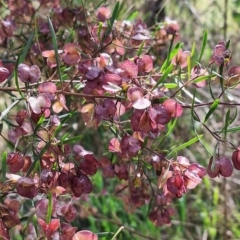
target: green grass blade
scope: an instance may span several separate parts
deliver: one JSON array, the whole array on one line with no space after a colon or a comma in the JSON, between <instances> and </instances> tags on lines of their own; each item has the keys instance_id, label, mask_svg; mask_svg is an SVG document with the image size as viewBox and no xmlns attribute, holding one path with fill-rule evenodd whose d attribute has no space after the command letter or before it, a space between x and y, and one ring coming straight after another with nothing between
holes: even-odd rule
<instances>
[{"instance_id":1,"label":"green grass blade","mask_svg":"<svg viewBox=\"0 0 240 240\"><path fill-rule=\"evenodd\" d=\"M229 39L226 44L226 49L229 49L230 43L230 39Z\"/></svg>"},{"instance_id":2,"label":"green grass blade","mask_svg":"<svg viewBox=\"0 0 240 240\"><path fill-rule=\"evenodd\" d=\"M187 72L188 76L188 80L190 80L191 74L191 56L188 56L187 59L187 70L188 68Z\"/></svg>"},{"instance_id":3,"label":"green grass blade","mask_svg":"<svg viewBox=\"0 0 240 240\"><path fill-rule=\"evenodd\" d=\"M120 14L124 14L125 12L125 1L121 1L121 4L119 5L118 12L116 18L117 19L118 19L120 15L123 16Z\"/></svg>"},{"instance_id":4,"label":"green grass blade","mask_svg":"<svg viewBox=\"0 0 240 240\"><path fill-rule=\"evenodd\" d=\"M74 41L75 32L74 29L70 29L69 31L69 35L66 40L65 43L69 43L73 41Z\"/></svg>"},{"instance_id":5,"label":"green grass blade","mask_svg":"<svg viewBox=\"0 0 240 240\"><path fill-rule=\"evenodd\" d=\"M196 46L196 42L193 42L193 43L191 51L191 56L193 56L195 52Z\"/></svg>"},{"instance_id":6,"label":"green grass blade","mask_svg":"<svg viewBox=\"0 0 240 240\"><path fill-rule=\"evenodd\" d=\"M13 107L19 103L22 99L18 99L16 100L2 112L1 111L0 121L2 121L2 120L9 112Z\"/></svg>"},{"instance_id":7,"label":"green grass blade","mask_svg":"<svg viewBox=\"0 0 240 240\"><path fill-rule=\"evenodd\" d=\"M53 207L53 201L52 194L51 191L48 195L48 206L46 219L46 223L49 224L51 220L52 211Z\"/></svg>"},{"instance_id":8,"label":"green grass blade","mask_svg":"<svg viewBox=\"0 0 240 240\"><path fill-rule=\"evenodd\" d=\"M36 211L34 212L28 217L27 216L27 221L25 225L23 226L22 231L22 235L21 233L22 237L22 240L26 239L25 236L27 229L30 223L33 223L34 222L33 218L34 219L35 216L36 218ZM20 219L21 223L23 220L24 219ZM37 230L37 228L34 229Z\"/></svg>"},{"instance_id":9,"label":"green grass blade","mask_svg":"<svg viewBox=\"0 0 240 240\"><path fill-rule=\"evenodd\" d=\"M137 54L137 56L140 56L142 52L144 45L145 41L143 41L139 47Z\"/></svg>"},{"instance_id":10,"label":"green grass blade","mask_svg":"<svg viewBox=\"0 0 240 240\"><path fill-rule=\"evenodd\" d=\"M107 0L104 0L100 2L95 6L95 9L97 9L104 4Z\"/></svg>"},{"instance_id":11,"label":"green grass blade","mask_svg":"<svg viewBox=\"0 0 240 240\"><path fill-rule=\"evenodd\" d=\"M163 64L160 71L162 71L167 68L168 64L170 60L170 56L172 51L173 44L175 35L173 35L170 43L168 51L167 58Z\"/></svg>"},{"instance_id":12,"label":"green grass blade","mask_svg":"<svg viewBox=\"0 0 240 240\"><path fill-rule=\"evenodd\" d=\"M202 43L201 49L199 57L198 62L201 62L202 57L205 49L206 47L208 35L208 33L206 29L204 32Z\"/></svg>"},{"instance_id":13,"label":"green grass blade","mask_svg":"<svg viewBox=\"0 0 240 240\"><path fill-rule=\"evenodd\" d=\"M129 21L131 21L135 20L138 15L138 11L136 11L132 13L127 17L128 22Z\"/></svg>"},{"instance_id":14,"label":"green grass blade","mask_svg":"<svg viewBox=\"0 0 240 240\"><path fill-rule=\"evenodd\" d=\"M56 34L51 20L48 16L48 22L51 34L53 46L55 54L56 62L57 66L57 70L61 84L61 87L63 83L62 82L61 69L60 62L58 54L58 47Z\"/></svg>"},{"instance_id":15,"label":"green grass blade","mask_svg":"<svg viewBox=\"0 0 240 240\"><path fill-rule=\"evenodd\" d=\"M225 120L225 124L223 130L224 134L224 138L226 138L227 133L227 129L229 125L230 111L230 109L229 109L226 114Z\"/></svg>"},{"instance_id":16,"label":"green grass blade","mask_svg":"<svg viewBox=\"0 0 240 240\"><path fill-rule=\"evenodd\" d=\"M29 37L27 42L25 46L22 50L21 54L19 56L19 64L22 63L25 59L28 53L30 48L31 48L33 40L35 36L35 30L33 30Z\"/></svg>"},{"instance_id":17,"label":"green grass blade","mask_svg":"<svg viewBox=\"0 0 240 240\"><path fill-rule=\"evenodd\" d=\"M7 163L6 165L7 158L7 153L5 150L2 155L2 175L1 180L3 184L6 180Z\"/></svg>"},{"instance_id":18,"label":"green grass blade","mask_svg":"<svg viewBox=\"0 0 240 240\"><path fill-rule=\"evenodd\" d=\"M99 238L104 237L112 236L115 234L112 232L99 232L101 233L96 233L96 234Z\"/></svg>"},{"instance_id":19,"label":"green grass blade","mask_svg":"<svg viewBox=\"0 0 240 240\"><path fill-rule=\"evenodd\" d=\"M210 80L208 85L210 94L213 100L215 100L215 97L213 93L211 85L211 81Z\"/></svg>"},{"instance_id":20,"label":"green grass blade","mask_svg":"<svg viewBox=\"0 0 240 240\"><path fill-rule=\"evenodd\" d=\"M168 53L167 58L161 67L160 72L163 72L167 67L168 69L169 64L173 57L177 54L179 50L182 46L183 45L182 43L178 43L174 48L173 50L172 48L173 44L173 40L172 40L170 45Z\"/></svg>"},{"instance_id":21,"label":"green grass blade","mask_svg":"<svg viewBox=\"0 0 240 240\"><path fill-rule=\"evenodd\" d=\"M29 38L25 46L21 50L18 56L14 69L14 78L17 89L22 98L24 97L22 92L19 86L18 77L18 65L23 62L27 55L32 44L32 42L35 36L35 30L33 30L29 37Z\"/></svg>"},{"instance_id":22,"label":"green grass blade","mask_svg":"<svg viewBox=\"0 0 240 240\"><path fill-rule=\"evenodd\" d=\"M41 159L41 158L51 144L51 140L46 143L46 144L39 153L36 157L31 165L28 170L26 174L26 176L27 178L32 171L36 165L39 159ZM62 128L63 124L68 120L74 115L75 110L71 112L65 117L65 118L57 128L53 134L52 133L52 138L53 140L58 133L59 133Z\"/></svg>"},{"instance_id":23,"label":"green grass blade","mask_svg":"<svg viewBox=\"0 0 240 240\"><path fill-rule=\"evenodd\" d=\"M110 32L111 32L114 22L117 18L119 13L120 7L119 9L120 4L119 6L119 1L118 1L115 6L111 17L108 23L108 28L105 34L105 37L107 37Z\"/></svg>"},{"instance_id":24,"label":"green grass blade","mask_svg":"<svg viewBox=\"0 0 240 240\"><path fill-rule=\"evenodd\" d=\"M192 102L191 111L191 115L192 119L198 122L200 122L200 120L196 115L194 111L194 106L195 100L196 90L195 88L193 95Z\"/></svg>"}]
</instances>

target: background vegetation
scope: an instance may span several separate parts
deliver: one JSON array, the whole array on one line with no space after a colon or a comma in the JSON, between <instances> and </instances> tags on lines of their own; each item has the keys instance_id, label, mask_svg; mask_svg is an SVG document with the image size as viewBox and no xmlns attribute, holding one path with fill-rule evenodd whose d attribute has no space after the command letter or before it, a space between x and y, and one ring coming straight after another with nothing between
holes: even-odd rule
<instances>
[{"instance_id":1,"label":"background vegetation","mask_svg":"<svg viewBox=\"0 0 240 240\"><path fill-rule=\"evenodd\" d=\"M82 229L88 229L96 233L106 233L100 238L104 240L112 239L111 233L116 233L120 227L125 226L116 239L122 240L139 239L151 240L158 239L171 239L176 240L187 239L191 240L240 239L240 207L240 186L239 172L235 171L230 178L219 177L212 179L205 175L202 183L179 199L175 199L176 213L173 217L171 226L155 227L148 218L149 209L147 205L139 209L118 197L123 193L116 186L120 184L124 187L124 182L114 179L103 178L100 170L92 178L94 189L88 197L74 200L74 205L79 213L72 225ZM240 48L239 41L240 37L238 33L240 22L240 0L220 0L203 1L191 0L187 1L181 0L166 0L161 3L158 13L165 12L165 17L177 21L180 27L180 36L177 41L185 43L183 49L191 51L193 44L196 48L195 55L191 58L192 62L197 61L201 47L205 30L208 30L208 38L202 61L207 65L212 54L213 47L221 40L230 41L230 47L235 66L240 64L239 53ZM80 115L76 115L71 120L75 125L68 127L67 131L82 135L81 143L87 150L92 151L99 157L105 154L109 141L113 136L102 125L98 130L86 128ZM151 16L152 12L156 12L156 7L158 3L131 0L122 1L122 10L119 15L118 19L125 19L135 12L134 20L146 18L146 22ZM169 145L178 145L195 137L195 132L189 117L190 111L185 111L172 134L167 140ZM209 161L209 155L199 142L185 149L178 153L206 167ZM227 112L227 108L222 104L208 121L208 127L214 131L222 129L224 125L223 118ZM83 3L88 11L93 13L98 6L106 4L113 10L116 1L87 1ZM217 142L206 130L199 125L196 129L204 134L204 145L212 152ZM240 104L238 87L226 93L225 98ZM198 89L196 99L203 99L211 101L211 97L205 89ZM238 147L239 145L239 131L228 134L227 138ZM0 107L2 111L11 103L4 93L1 99ZM223 146L219 151L226 156L231 156L232 152L229 148ZM199 116L205 116L209 109L207 106L197 109ZM11 229L12 239L22 239L17 229ZM212 87L213 94L218 95L222 88L216 83ZM166 56L169 43L159 50L159 56ZM157 17L148 22L150 28L160 23ZM0 50L0 59L4 59L6 52L4 46ZM3 140L0 144L2 153L8 147ZM240 126L240 119L238 115L232 126ZM71 1L76 7L82 5L82 0ZM7 135L8 127L4 125L2 135ZM4 10L0 10L1 18L8 13ZM237 108L230 109L232 118ZM4 5L4 1L0 1L0 7ZM187 93L183 93L185 98L187 99ZM67 5L69 1L63 1Z\"/></svg>"}]
</instances>

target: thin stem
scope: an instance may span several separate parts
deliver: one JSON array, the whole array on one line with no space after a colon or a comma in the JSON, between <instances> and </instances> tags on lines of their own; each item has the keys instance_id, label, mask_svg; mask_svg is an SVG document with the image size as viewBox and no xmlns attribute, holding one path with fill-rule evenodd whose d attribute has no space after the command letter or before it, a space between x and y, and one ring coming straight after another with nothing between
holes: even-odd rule
<instances>
[{"instance_id":1,"label":"thin stem","mask_svg":"<svg viewBox=\"0 0 240 240\"><path fill-rule=\"evenodd\" d=\"M119 100L125 100L125 97L121 96L112 96L96 95L86 94L80 93L70 92L62 90L59 90L55 92L58 94L62 94L74 96L89 98L107 98ZM11 87L0 87L0 91L4 92L8 92L11 91L16 92L18 91L17 88ZM28 89L20 88L22 92L27 92L30 90Z\"/></svg>"},{"instance_id":2,"label":"thin stem","mask_svg":"<svg viewBox=\"0 0 240 240\"><path fill-rule=\"evenodd\" d=\"M115 240L117 236L124 228L124 226L121 226L115 234L111 240Z\"/></svg>"}]
</instances>

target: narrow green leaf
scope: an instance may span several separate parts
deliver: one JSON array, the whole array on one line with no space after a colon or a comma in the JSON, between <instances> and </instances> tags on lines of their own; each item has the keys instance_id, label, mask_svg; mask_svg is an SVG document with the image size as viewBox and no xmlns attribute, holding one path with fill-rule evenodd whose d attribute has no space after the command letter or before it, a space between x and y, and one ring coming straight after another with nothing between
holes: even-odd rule
<instances>
[{"instance_id":1,"label":"narrow green leaf","mask_svg":"<svg viewBox=\"0 0 240 240\"><path fill-rule=\"evenodd\" d=\"M182 46L183 45L182 43L178 43L174 48L172 51L172 48L173 42L171 42L169 49L169 51L167 57L167 58L161 67L160 72L163 72L164 70L164 69L168 68L169 64L173 57L177 54L179 50Z\"/></svg>"},{"instance_id":2,"label":"narrow green leaf","mask_svg":"<svg viewBox=\"0 0 240 240\"><path fill-rule=\"evenodd\" d=\"M230 110L231 109L229 109L226 114L224 128L223 127L224 134L224 138L226 138L227 133L227 129L229 125Z\"/></svg>"},{"instance_id":3,"label":"narrow green leaf","mask_svg":"<svg viewBox=\"0 0 240 240\"><path fill-rule=\"evenodd\" d=\"M176 126L177 120L177 118L175 118L172 124L172 122L171 122L167 124L168 130L168 131L163 138L160 143L159 143L157 148L159 148L161 145L165 140L172 132L173 131L175 126Z\"/></svg>"},{"instance_id":4,"label":"narrow green leaf","mask_svg":"<svg viewBox=\"0 0 240 240\"><path fill-rule=\"evenodd\" d=\"M65 140L69 137L70 133L65 133L61 138L61 142Z\"/></svg>"},{"instance_id":5,"label":"narrow green leaf","mask_svg":"<svg viewBox=\"0 0 240 240\"><path fill-rule=\"evenodd\" d=\"M44 114L43 114L38 121L36 126L34 130L34 136L38 130L41 126L45 119L45 118Z\"/></svg>"},{"instance_id":6,"label":"narrow green leaf","mask_svg":"<svg viewBox=\"0 0 240 240\"><path fill-rule=\"evenodd\" d=\"M224 64L221 64L219 68L219 73L221 77L220 78L220 83L223 93L224 91L224 86L223 82L224 78L223 76Z\"/></svg>"},{"instance_id":7,"label":"narrow green leaf","mask_svg":"<svg viewBox=\"0 0 240 240\"><path fill-rule=\"evenodd\" d=\"M22 99L19 99L15 100L12 104L7 107L9 108L7 108L3 111L1 113L0 117L0 121L2 121L2 120L9 112L13 107L19 103Z\"/></svg>"},{"instance_id":8,"label":"narrow green leaf","mask_svg":"<svg viewBox=\"0 0 240 240\"><path fill-rule=\"evenodd\" d=\"M45 152L46 152L48 148L51 144L51 141L48 141L39 153L39 154L33 157L35 158L28 170L26 174L26 177L30 176L29 175L35 167L39 159L41 159L41 158Z\"/></svg>"},{"instance_id":9,"label":"narrow green leaf","mask_svg":"<svg viewBox=\"0 0 240 240\"><path fill-rule=\"evenodd\" d=\"M163 83L168 76L171 72L173 68L173 64L170 64L167 69L166 69L161 77L156 84L152 90L156 89L161 83Z\"/></svg>"},{"instance_id":10,"label":"narrow green leaf","mask_svg":"<svg viewBox=\"0 0 240 240\"><path fill-rule=\"evenodd\" d=\"M58 54L58 47L56 34L51 20L48 16L48 22L51 34L53 47L54 49L56 61L57 67L58 76L60 80L62 86L62 82L61 69L60 62Z\"/></svg>"},{"instance_id":11,"label":"narrow green leaf","mask_svg":"<svg viewBox=\"0 0 240 240\"><path fill-rule=\"evenodd\" d=\"M211 77L208 75L206 76L200 76L191 81L192 83L196 83L204 81L209 79Z\"/></svg>"},{"instance_id":12,"label":"narrow green leaf","mask_svg":"<svg viewBox=\"0 0 240 240\"><path fill-rule=\"evenodd\" d=\"M234 116L229 120L229 125L230 125L236 120L238 113L238 108L236 107Z\"/></svg>"},{"instance_id":13,"label":"narrow green leaf","mask_svg":"<svg viewBox=\"0 0 240 240\"><path fill-rule=\"evenodd\" d=\"M188 76L188 80L190 80L191 74L191 55L187 57L187 62L188 72L187 70Z\"/></svg>"},{"instance_id":14,"label":"narrow green leaf","mask_svg":"<svg viewBox=\"0 0 240 240\"><path fill-rule=\"evenodd\" d=\"M141 45L139 47L137 54L137 56L140 56L142 52L144 45L145 41L142 41Z\"/></svg>"},{"instance_id":15,"label":"narrow green leaf","mask_svg":"<svg viewBox=\"0 0 240 240\"><path fill-rule=\"evenodd\" d=\"M168 89L171 89L176 88L179 86L175 83L164 83L164 87Z\"/></svg>"},{"instance_id":16,"label":"narrow green leaf","mask_svg":"<svg viewBox=\"0 0 240 240\"><path fill-rule=\"evenodd\" d=\"M53 207L53 201L52 194L51 191L48 195L48 206L46 219L46 223L49 224L51 220L52 211Z\"/></svg>"},{"instance_id":17,"label":"narrow green leaf","mask_svg":"<svg viewBox=\"0 0 240 240\"><path fill-rule=\"evenodd\" d=\"M211 85L211 81L210 80L208 85L209 87L209 91L211 96L214 101L215 99L215 97L213 93ZM212 76L212 70L211 72L210 79Z\"/></svg>"},{"instance_id":18,"label":"narrow green leaf","mask_svg":"<svg viewBox=\"0 0 240 240\"><path fill-rule=\"evenodd\" d=\"M226 49L229 49L230 43L230 39L229 39L226 44Z\"/></svg>"},{"instance_id":19,"label":"narrow green leaf","mask_svg":"<svg viewBox=\"0 0 240 240\"><path fill-rule=\"evenodd\" d=\"M150 170L151 168L152 170L152 165L147 162L143 160L141 162L143 163L144 167L145 167Z\"/></svg>"},{"instance_id":20,"label":"narrow green leaf","mask_svg":"<svg viewBox=\"0 0 240 240\"><path fill-rule=\"evenodd\" d=\"M149 138L148 136L144 138L144 143L143 141L142 149L143 149L147 146Z\"/></svg>"},{"instance_id":21,"label":"narrow green leaf","mask_svg":"<svg viewBox=\"0 0 240 240\"><path fill-rule=\"evenodd\" d=\"M98 26L97 35L99 40L100 39L101 39L102 23L101 21Z\"/></svg>"},{"instance_id":22,"label":"narrow green leaf","mask_svg":"<svg viewBox=\"0 0 240 240\"><path fill-rule=\"evenodd\" d=\"M70 114L69 112L65 118L57 128L52 136L52 139L55 138L56 135L61 131L62 127L66 121L67 122L74 114L75 110L71 111Z\"/></svg>"},{"instance_id":23,"label":"narrow green leaf","mask_svg":"<svg viewBox=\"0 0 240 240\"><path fill-rule=\"evenodd\" d=\"M180 81L179 82L177 78L173 79L176 81L174 82L177 82L179 86L186 95L192 99L194 98L194 95L184 87L184 86ZM203 103L199 98L195 97L194 102Z\"/></svg>"},{"instance_id":24,"label":"narrow green leaf","mask_svg":"<svg viewBox=\"0 0 240 240\"><path fill-rule=\"evenodd\" d=\"M197 117L194 111L194 105L195 101L196 89L194 89L192 101L191 113L192 119L198 122L201 122L199 118L198 119L198 115Z\"/></svg>"},{"instance_id":25,"label":"narrow green leaf","mask_svg":"<svg viewBox=\"0 0 240 240\"><path fill-rule=\"evenodd\" d=\"M228 134L230 132L236 132L240 131L240 126L235 127L229 128L227 130ZM222 130L218 130L216 131L214 132L216 133L222 133Z\"/></svg>"},{"instance_id":26,"label":"narrow green leaf","mask_svg":"<svg viewBox=\"0 0 240 240\"><path fill-rule=\"evenodd\" d=\"M136 19L136 18L138 15L138 11L136 11L132 13L128 16L130 17L127 17L128 22L129 21L133 21L132 20Z\"/></svg>"},{"instance_id":27,"label":"narrow green leaf","mask_svg":"<svg viewBox=\"0 0 240 240\"><path fill-rule=\"evenodd\" d=\"M220 77L218 78L223 78L224 80L224 77L222 75L215 71L211 68L205 68L209 71L207 72L210 72L210 76L211 78L215 76Z\"/></svg>"},{"instance_id":28,"label":"narrow green leaf","mask_svg":"<svg viewBox=\"0 0 240 240\"><path fill-rule=\"evenodd\" d=\"M67 144L74 143L82 139L84 137L81 135L73 137L72 138L66 139L62 141L62 144Z\"/></svg>"},{"instance_id":29,"label":"narrow green leaf","mask_svg":"<svg viewBox=\"0 0 240 240\"><path fill-rule=\"evenodd\" d=\"M220 100L221 99L216 99L212 104L208 112L205 117L204 122L204 124L213 113L215 111L219 104Z\"/></svg>"},{"instance_id":30,"label":"narrow green leaf","mask_svg":"<svg viewBox=\"0 0 240 240\"><path fill-rule=\"evenodd\" d=\"M201 139L199 134L198 134L194 124L194 120L192 116L191 119L192 124L195 134L198 139L198 140L203 147L206 151L206 153L207 151L209 155L212 156L212 155L210 151L207 147L206 145L205 147L205 145L202 139Z\"/></svg>"},{"instance_id":31,"label":"narrow green leaf","mask_svg":"<svg viewBox=\"0 0 240 240\"><path fill-rule=\"evenodd\" d=\"M201 62L202 57L207 43L208 33L206 29L204 32L202 43L201 49L199 57L198 62Z\"/></svg>"},{"instance_id":32,"label":"narrow green leaf","mask_svg":"<svg viewBox=\"0 0 240 240\"><path fill-rule=\"evenodd\" d=\"M162 66L160 71L162 72L163 70L167 68L168 65L170 60L171 60L170 57L172 50L174 39L175 35L173 35L169 46L167 57L165 61Z\"/></svg>"},{"instance_id":33,"label":"narrow green leaf","mask_svg":"<svg viewBox=\"0 0 240 240\"><path fill-rule=\"evenodd\" d=\"M6 165L7 158L7 153L5 150L2 155L2 176L1 180L3 184L6 180L7 163Z\"/></svg>"},{"instance_id":34,"label":"narrow green leaf","mask_svg":"<svg viewBox=\"0 0 240 240\"><path fill-rule=\"evenodd\" d=\"M195 137L187 142L181 145L174 149L169 153L168 152L168 156L171 156L172 154L177 152L193 144L198 141L199 141L199 137L200 139L204 136L202 135L204 134L200 135L197 137Z\"/></svg>"}]
</instances>

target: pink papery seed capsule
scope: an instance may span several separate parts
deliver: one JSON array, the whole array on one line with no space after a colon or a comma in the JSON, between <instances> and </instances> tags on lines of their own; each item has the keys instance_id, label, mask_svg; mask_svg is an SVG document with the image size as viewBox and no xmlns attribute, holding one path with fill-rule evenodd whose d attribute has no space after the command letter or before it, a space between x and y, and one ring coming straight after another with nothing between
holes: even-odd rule
<instances>
[{"instance_id":1,"label":"pink papery seed capsule","mask_svg":"<svg viewBox=\"0 0 240 240\"><path fill-rule=\"evenodd\" d=\"M233 152L232 157L233 167L234 165L235 169L240 170L240 149L237 149L237 150Z\"/></svg>"},{"instance_id":2,"label":"pink papery seed capsule","mask_svg":"<svg viewBox=\"0 0 240 240\"><path fill-rule=\"evenodd\" d=\"M37 195L38 191L37 187L36 186L36 181L33 179L25 177L21 177L17 182L16 187L17 192L20 196L32 199L33 198Z\"/></svg>"},{"instance_id":3,"label":"pink papery seed capsule","mask_svg":"<svg viewBox=\"0 0 240 240\"><path fill-rule=\"evenodd\" d=\"M229 158L225 157L221 157L217 159L216 160L213 170L211 169L213 160L213 156L210 160L207 170L208 175L212 178L214 178L220 174L221 175L224 177L230 177L232 175L233 171L233 167L231 162Z\"/></svg>"},{"instance_id":4,"label":"pink papery seed capsule","mask_svg":"<svg viewBox=\"0 0 240 240\"><path fill-rule=\"evenodd\" d=\"M194 173L196 173L201 179L205 174L206 176L206 168L205 168L200 165L196 163L192 163L188 168L188 170Z\"/></svg>"},{"instance_id":5,"label":"pink papery seed capsule","mask_svg":"<svg viewBox=\"0 0 240 240\"><path fill-rule=\"evenodd\" d=\"M173 194L177 197L179 198L183 195L182 194L186 192L185 186L184 185L184 181L183 177L179 174L177 174L173 176L169 178L168 177L167 184L167 188L169 192Z\"/></svg>"},{"instance_id":6,"label":"pink papery seed capsule","mask_svg":"<svg viewBox=\"0 0 240 240\"><path fill-rule=\"evenodd\" d=\"M19 152L15 152L17 153L9 153L7 157L7 164L11 173L16 173L22 169L24 165L24 160L23 155Z\"/></svg>"}]
</instances>

